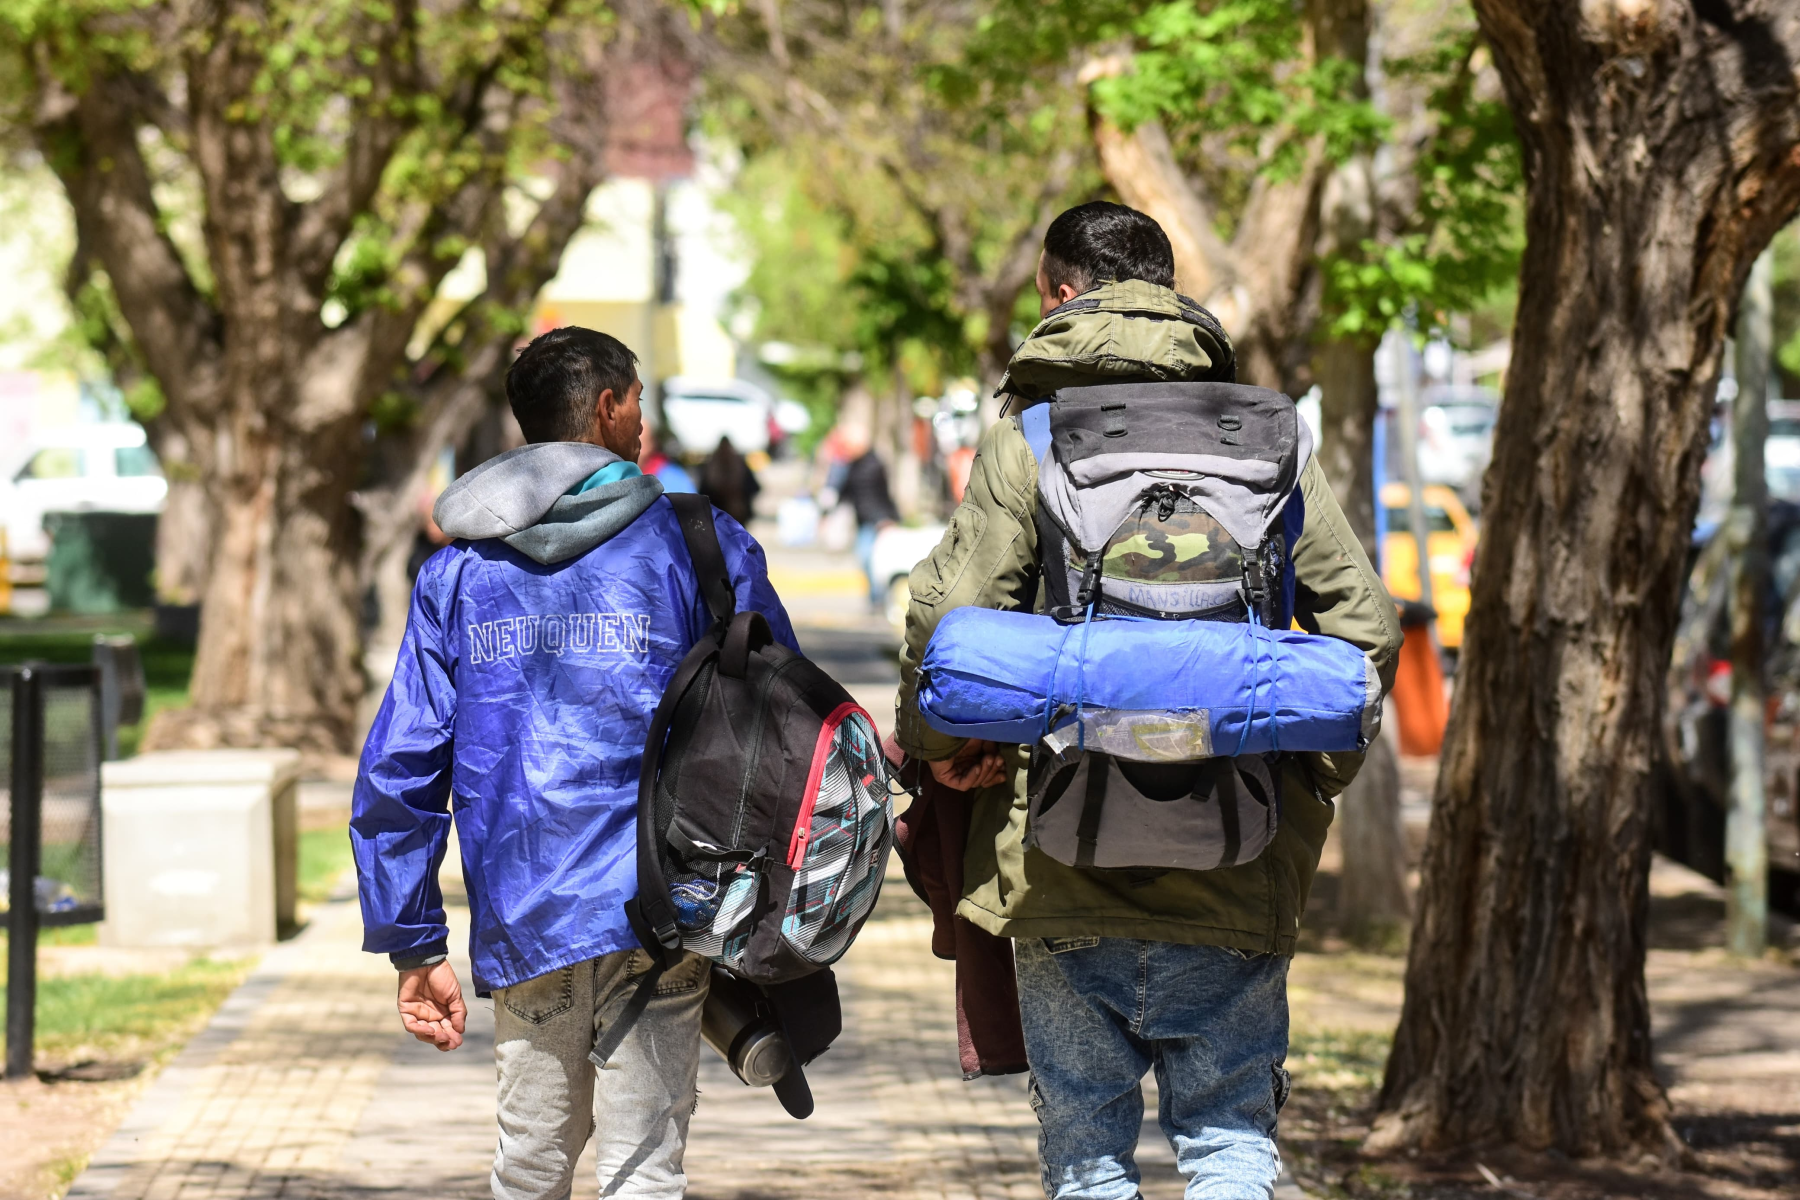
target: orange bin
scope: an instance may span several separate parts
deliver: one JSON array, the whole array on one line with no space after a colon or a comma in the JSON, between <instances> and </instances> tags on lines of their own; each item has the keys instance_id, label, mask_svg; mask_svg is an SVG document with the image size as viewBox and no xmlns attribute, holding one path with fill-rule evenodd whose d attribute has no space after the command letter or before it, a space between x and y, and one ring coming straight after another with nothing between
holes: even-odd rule
<instances>
[{"instance_id":1,"label":"orange bin","mask_svg":"<svg viewBox=\"0 0 1800 1200\"><path fill-rule=\"evenodd\" d=\"M1424 624L1403 624L1403 638L1392 695L1398 720L1401 753L1408 756L1434 756L1440 751L1447 722L1449 705L1445 692L1442 666L1431 640L1428 626Z\"/></svg>"}]
</instances>

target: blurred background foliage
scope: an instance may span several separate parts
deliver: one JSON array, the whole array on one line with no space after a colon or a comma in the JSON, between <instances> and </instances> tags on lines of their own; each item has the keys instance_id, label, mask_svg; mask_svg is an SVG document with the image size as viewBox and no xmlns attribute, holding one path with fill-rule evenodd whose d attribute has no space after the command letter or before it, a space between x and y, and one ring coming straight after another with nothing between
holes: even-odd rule
<instances>
[{"instance_id":1,"label":"blurred background foliage","mask_svg":"<svg viewBox=\"0 0 1800 1200\"><path fill-rule=\"evenodd\" d=\"M1002 299L981 286L1013 286L997 268L1045 195L1055 206L1116 195L1095 156L1089 127L1100 118L1129 131L1150 120L1162 123L1183 173L1205 201L1213 235L1229 243L1257 185L1293 176L1313 153L1335 166L1360 155L1373 160L1381 195L1370 235L1319 250L1320 317L1305 336L1373 338L1404 318L1464 345L1492 342L1508 333L1522 239L1522 163L1499 85L1467 4L1400 0L1374 6L1372 49L1363 63L1310 51L1309 6L1289 0L985 0L979 3L780 4L780 33L771 34L768 3L731 8L716 27L729 52L711 75L703 106L708 129L744 155L733 198L754 265L739 298L759 337L818 348L782 374L822 397L859 371L880 391L898 368L913 392L933 392L947 375L984 373L1036 320L1029 288Z\"/></svg>"}]
</instances>

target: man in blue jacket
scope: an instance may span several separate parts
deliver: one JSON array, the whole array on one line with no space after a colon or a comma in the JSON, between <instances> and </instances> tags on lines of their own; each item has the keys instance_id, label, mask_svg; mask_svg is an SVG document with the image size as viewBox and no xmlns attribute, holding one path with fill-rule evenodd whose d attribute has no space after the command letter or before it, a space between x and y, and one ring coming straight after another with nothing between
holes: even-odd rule
<instances>
[{"instance_id":1,"label":"man in blue jacket","mask_svg":"<svg viewBox=\"0 0 1800 1200\"><path fill-rule=\"evenodd\" d=\"M471 917L471 959L477 994L495 997L499 1142L491 1181L496 1200L568 1197L575 1161L595 1133L602 1195L676 1199L685 1191L682 1156L695 1087L708 962L695 954L667 973L600 1075L588 1057L598 1033L616 1018L652 961L631 932L621 906L636 893L635 826L639 768L651 717L676 666L711 624L674 513L657 480L637 468L641 418L635 356L619 341L588 329L560 328L535 339L519 356L506 378L508 400L529 443L465 474L440 497L433 517L456 541L428 560L419 577L395 675L363 750L351 825L368 950L388 954L399 972L398 1007L406 1030L446 1051L461 1045L466 1007L447 955L447 925L437 875L454 813ZM763 612L778 639L793 648L792 625L769 583L761 548L735 520L713 513L739 609Z\"/></svg>"}]
</instances>

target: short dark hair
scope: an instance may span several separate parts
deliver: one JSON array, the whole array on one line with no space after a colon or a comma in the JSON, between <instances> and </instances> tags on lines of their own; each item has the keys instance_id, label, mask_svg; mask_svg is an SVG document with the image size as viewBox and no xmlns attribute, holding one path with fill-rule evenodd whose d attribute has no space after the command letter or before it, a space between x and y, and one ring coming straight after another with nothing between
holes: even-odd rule
<instances>
[{"instance_id":1,"label":"short dark hair","mask_svg":"<svg viewBox=\"0 0 1800 1200\"><path fill-rule=\"evenodd\" d=\"M1044 271L1051 290L1067 284L1080 294L1105 281L1141 280L1172 289L1175 283L1174 261L1170 240L1157 222L1140 211L1116 203L1097 201L1073 207L1059 215L1050 225L1044 240Z\"/></svg>"},{"instance_id":2,"label":"short dark hair","mask_svg":"<svg viewBox=\"0 0 1800 1200\"><path fill-rule=\"evenodd\" d=\"M619 340L598 331L567 325L538 336L521 351L505 375L505 394L527 442L580 441L587 436L598 396L609 388L622 398L636 379L637 356Z\"/></svg>"}]
</instances>

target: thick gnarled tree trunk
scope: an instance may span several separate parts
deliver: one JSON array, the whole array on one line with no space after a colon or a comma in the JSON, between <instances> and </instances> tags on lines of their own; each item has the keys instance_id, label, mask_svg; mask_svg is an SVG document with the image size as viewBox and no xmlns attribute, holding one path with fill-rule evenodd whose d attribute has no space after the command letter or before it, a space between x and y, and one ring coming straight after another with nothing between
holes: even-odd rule
<instances>
[{"instance_id":1,"label":"thick gnarled tree trunk","mask_svg":"<svg viewBox=\"0 0 1800 1200\"><path fill-rule=\"evenodd\" d=\"M161 713L154 731L156 744L195 747L271 744L330 754L352 744L353 721L362 685L356 558L362 523L348 499L362 461L358 422L336 421L324 431L307 433L290 429L243 431L233 438L231 474L220 481L215 555L202 606L203 622L190 689L191 707Z\"/></svg>"},{"instance_id":2,"label":"thick gnarled tree trunk","mask_svg":"<svg viewBox=\"0 0 1800 1200\"><path fill-rule=\"evenodd\" d=\"M1785 0L1593 0L1474 0L1524 145L1529 186L1527 235L1513 357L1486 485L1473 600L1429 836L1401 1018L1369 1150L1434 1149L1500 1142L1579 1155L1678 1148L1652 1060L1644 971L1648 857L1646 791L1714 387L1736 298L1755 255L1800 203L1800 8Z\"/></svg>"},{"instance_id":3,"label":"thick gnarled tree trunk","mask_svg":"<svg viewBox=\"0 0 1800 1200\"><path fill-rule=\"evenodd\" d=\"M33 56L32 134L64 184L76 216L79 252L70 283L78 289L101 267L128 331L132 356L158 383L167 405L156 421L160 446L180 447L204 494L197 527L210 543L182 566L184 581L204 580L200 637L188 708L159 712L143 739L147 748L280 744L328 755L353 749L357 702L364 689L359 568L367 517L384 549L405 541L413 497L373 488L354 503L368 457L363 425L382 393L415 391L418 445L398 487L415 489L437 446L466 427L509 360L522 313L554 270L605 167L612 63L679 55L692 29L654 0L617 0L612 26L562 22L558 3L514 11L477 50L446 52L472 19L491 34L496 22L477 5L334 11L356 52L325 51L329 67L363 86L343 88L347 109L312 134L343 142L308 173L284 159L282 125L294 112L269 93L270 47L286 35L277 11L259 0L193 6L144 4L117 18L170 54L125 63L97 44L80 72L63 69L49 44ZM147 141L176 156L198 191L206 271L193 276L171 238L145 156ZM406 351L439 287L467 247L483 251L489 286L441 328L420 362ZM393 254L381 273L337 298L334 262L378 210ZM504 202L517 162L542 130L559 150L537 160L549 186L525 221ZM457 166L396 181L388 168L404 145ZM428 54L419 33L426 21L437 26ZM539 62L525 49L547 40L551 52ZM512 72L541 69L535 83Z\"/></svg>"}]
</instances>

